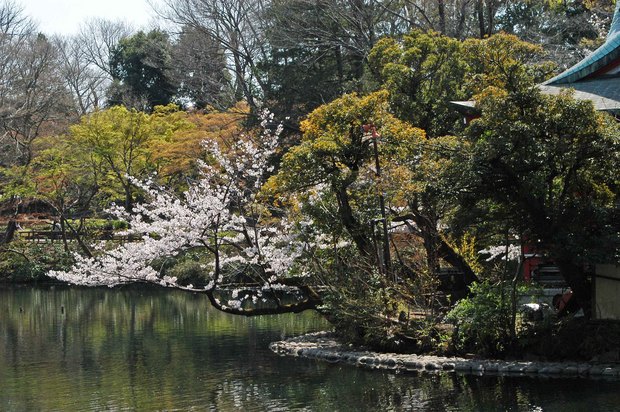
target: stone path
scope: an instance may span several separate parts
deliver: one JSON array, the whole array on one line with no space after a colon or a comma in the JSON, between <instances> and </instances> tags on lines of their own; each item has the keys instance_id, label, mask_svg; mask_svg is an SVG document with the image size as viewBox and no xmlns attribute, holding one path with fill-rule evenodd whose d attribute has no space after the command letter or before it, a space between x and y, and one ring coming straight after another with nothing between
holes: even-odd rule
<instances>
[{"instance_id":1,"label":"stone path","mask_svg":"<svg viewBox=\"0 0 620 412\"><path fill-rule=\"evenodd\" d=\"M515 376L524 375L554 377L593 377L613 379L620 379L620 364L616 363L539 362L517 361L485 360L408 354L378 353L355 348L350 345L345 345L337 341L333 333L329 332L318 332L271 343L270 348L273 352L285 356L291 356L322 360L331 363L345 363L367 368L400 371L426 371L430 372L453 371L461 373L494 374Z\"/></svg>"}]
</instances>

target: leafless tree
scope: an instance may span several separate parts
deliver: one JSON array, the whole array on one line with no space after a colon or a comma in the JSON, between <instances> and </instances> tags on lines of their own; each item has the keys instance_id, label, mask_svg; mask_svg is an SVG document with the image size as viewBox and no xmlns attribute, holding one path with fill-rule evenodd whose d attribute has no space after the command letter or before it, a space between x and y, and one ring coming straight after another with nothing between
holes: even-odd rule
<instances>
[{"instance_id":1,"label":"leafless tree","mask_svg":"<svg viewBox=\"0 0 620 412\"><path fill-rule=\"evenodd\" d=\"M9 106L9 101L11 101L12 88L11 87L17 76L17 61L20 50L34 32L36 27L32 21L23 14L23 10L15 1L3 1L0 5L0 138L0 144L4 147L7 142L8 132L5 124L13 120L14 114Z\"/></svg>"},{"instance_id":2,"label":"leafless tree","mask_svg":"<svg viewBox=\"0 0 620 412\"><path fill-rule=\"evenodd\" d=\"M105 105L105 95L112 82L110 63L110 53L120 40L132 34L133 28L125 22L108 20L99 18L92 18L84 22L76 35L55 38L54 44L58 51L60 73L65 82L66 86L73 96L74 115L80 116Z\"/></svg>"},{"instance_id":3,"label":"leafless tree","mask_svg":"<svg viewBox=\"0 0 620 412\"><path fill-rule=\"evenodd\" d=\"M71 92L73 96L73 100L74 112L77 116L81 116L94 110L102 106L105 91L110 82L109 76L103 71L91 63L80 37L66 37L56 39L55 43L58 49L60 62L61 74L65 82L67 87Z\"/></svg>"},{"instance_id":4,"label":"leafless tree","mask_svg":"<svg viewBox=\"0 0 620 412\"><path fill-rule=\"evenodd\" d=\"M6 40L6 38L15 38L30 34L34 31L36 27L34 23L31 19L24 15L22 7L16 2L12 0L3 0L0 4L0 33L2 36L2 40Z\"/></svg>"},{"instance_id":5,"label":"leafless tree","mask_svg":"<svg viewBox=\"0 0 620 412\"><path fill-rule=\"evenodd\" d=\"M17 228L15 217L19 209L20 199L8 189L13 185L4 185L10 181L19 186L21 172L14 178L8 177L7 172L12 166L25 166L31 162L34 152L33 142L43 134L55 133L68 124L67 119L68 114L67 107L70 103L70 97L59 74L57 49L45 36L37 32L37 27L23 12L22 8L13 0L4 1L0 0L0 181L0 196L5 210L10 206L13 210L13 216L0 240L0 245L10 243Z\"/></svg>"},{"instance_id":6,"label":"leafless tree","mask_svg":"<svg viewBox=\"0 0 620 412\"><path fill-rule=\"evenodd\" d=\"M399 17L389 11L385 1L373 0L273 0L268 15L270 39L273 49L295 49L304 48L310 51L308 64L313 64L312 59L320 60L325 56L331 56L336 63L337 76L342 85L347 79L345 66L348 62L350 72L354 78L359 79L362 75L366 57L380 36L385 35L397 35L403 33L396 33Z\"/></svg>"},{"instance_id":7,"label":"leafless tree","mask_svg":"<svg viewBox=\"0 0 620 412\"><path fill-rule=\"evenodd\" d=\"M109 76L110 80L112 76L110 65L110 53L118 44L121 39L128 37L134 32L134 28L127 23L120 21L115 21L99 18L94 18L88 20L81 26L77 36L76 42L79 46L80 51L87 62Z\"/></svg>"},{"instance_id":8,"label":"leafless tree","mask_svg":"<svg viewBox=\"0 0 620 412\"><path fill-rule=\"evenodd\" d=\"M266 85L258 74L257 66L259 61L266 60L269 54L268 44L265 40L262 17L268 0L164 0L165 6L157 10L160 16L182 27L190 27L196 30L201 31L219 43L224 51L237 99L245 99L252 109L258 107L257 98L262 95Z\"/></svg>"},{"instance_id":9,"label":"leafless tree","mask_svg":"<svg viewBox=\"0 0 620 412\"><path fill-rule=\"evenodd\" d=\"M490 10L485 3L495 2L495 0L401 0L397 1L384 1L382 5L388 12L401 19L400 26L408 31L414 29L437 31L447 36L462 39L473 36L480 36L478 30L482 27L483 35L489 32L485 10Z\"/></svg>"},{"instance_id":10,"label":"leafless tree","mask_svg":"<svg viewBox=\"0 0 620 412\"><path fill-rule=\"evenodd\" d=\"M271 7L270 19L272 23L272 29L281 28L281 41L283 46L303 45L311 47L340 47L354 54L365 56L372 47L379 36L387 34L403 34L391 32L391 28L395 27L392 21L393 14L389 13L388 7L390 2L375 0L274 0Z\"/></svg>"},{"instance_id":11,"label":"leafless tree","mask_svg":"<svg viewBox=\"0 0 620 412\"><path fill-rule=\"evenodd\" d=\"M32 143L42 133L65 125L68 113L66 109L70 102L70 97L59 74L57 49L45 36L36 32L36 26L23 13L22 9L10 0L0 5L0 20L1 24L0 47L0 144L2 148L2 157L0 163L23 165L28 164L32 158L33 150Z\"/></svg>"}]
</instances>

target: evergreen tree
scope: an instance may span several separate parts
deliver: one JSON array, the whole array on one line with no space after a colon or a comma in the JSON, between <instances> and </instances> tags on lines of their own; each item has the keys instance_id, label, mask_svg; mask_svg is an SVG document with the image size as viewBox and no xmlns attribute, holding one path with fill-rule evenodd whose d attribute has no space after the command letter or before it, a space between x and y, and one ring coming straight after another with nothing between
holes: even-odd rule
<instances>
[{"instance_id":1,"label":"evergreen tree","mask_svg":"<svg viewBox=\"0 0 620 412\"><path fill-rule=\"evenodd\" d=\"M132 36L122 39L116 47L112 50L110 60L113 83L108 90L108 106L120 105L149 111L158 105L166 105L171 102L176 92L177 87L173 80L172 71L171 45L167 34L158 30L153 30L148 33L139 32Z\"/></svg>"}]
</instances>

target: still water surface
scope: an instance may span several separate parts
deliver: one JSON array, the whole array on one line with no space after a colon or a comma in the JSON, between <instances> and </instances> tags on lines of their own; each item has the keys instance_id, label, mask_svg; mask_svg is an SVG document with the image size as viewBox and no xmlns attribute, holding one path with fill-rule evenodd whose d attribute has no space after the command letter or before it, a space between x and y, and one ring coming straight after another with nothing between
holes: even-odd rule
<instances>
[{"instance_id":1,"label":"still water surface","mask_svg":"<svg viewBox=\"0 0 620 412\"><path fill-rule=\"evenodd\" d=\"M549 379L464 376L452 374L393 374L307 360L277 357L268 350L268 343L286 336L325 329L329 326L314 313L251 318L232 316L213 310L203 296L161 289L84 289L58 287L24 287L0 289L0 411L56 411L149 410L280 411L373 411L396 410L453 411L620 411L620 383L579 379Z\"/></svg>"}]
</instances>

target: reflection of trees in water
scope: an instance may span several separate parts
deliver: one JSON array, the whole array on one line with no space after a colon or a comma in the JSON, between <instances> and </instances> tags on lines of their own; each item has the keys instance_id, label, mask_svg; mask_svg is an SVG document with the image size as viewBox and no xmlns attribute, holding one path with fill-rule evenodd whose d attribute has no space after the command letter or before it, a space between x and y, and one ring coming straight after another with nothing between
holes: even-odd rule
<instances>
[{"instance_id":1,"label":"reflection of trees in water","mask_svg":"<svg viewBox=\"0 0 620 412\"><path fill-rule=\"evenodd\" d=\"M392 374L385 371L367 371L344 365L278 357L267 350L267 343L284 335L297 334L327 326L311 314L248 318L232 316L210 308L204 296L159 289L83 289L58 287L54 290L33 288L0 290L0 396L0 409L38 410L129 409L135 410L207 408L222 410L283 410L293 409L332 410L336 406L343 410L529 410L547 400L562 387L570 389L571 401L588 401L596 411L611 405L603 384L596 382L589 386L583 381L545 380L466 376L451 374Z\"/></svg>"},{"instance_id":2,"label":"reflection of trees in water","mask_svg":"<svg viewBox=\"0 0 620 412\"><path fill-rule=\"evenodd\" d=\"M77 387L71 397L86 398L91 391L79 391L79 386L95 386L103 389L97 396L102 401L116 396L124 400L130 408L138 409L156 407L156 402L187 396L187 401L191 400L191 394L204 392L224 381L254 374L248 371L268 368L270 354L266 349L268 341L281 337L277 331L285 329L297 334L324 326L316 317L307 315L253 318L249 319L232 316L211 309L206 298L176 291L131 288L114 289L85 289L57 287L53 290L33 288L0 291L2 341L0 371L9 365L15 365L7 379L13 379L19 372L19 365L44 362L50 365L44 380L33 379L38 392L54 397L57 385L47 384L52 381L70 382Z\"/></svg>"}]
</instances>

